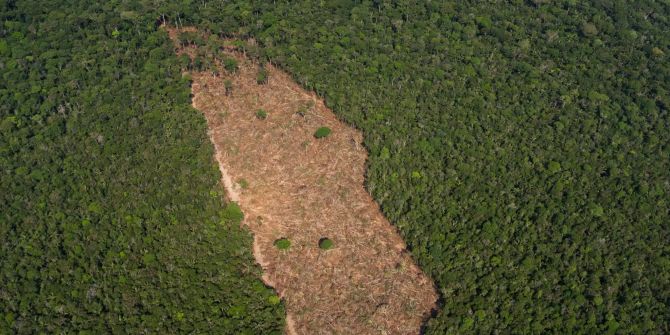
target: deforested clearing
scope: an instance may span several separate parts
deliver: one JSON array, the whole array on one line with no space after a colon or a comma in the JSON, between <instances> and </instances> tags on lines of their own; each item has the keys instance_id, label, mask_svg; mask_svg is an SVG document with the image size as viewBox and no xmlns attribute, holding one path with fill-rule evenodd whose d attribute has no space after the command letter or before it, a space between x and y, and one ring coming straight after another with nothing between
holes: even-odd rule
<instances>
[{"instance_id":1,"label":"deforested clearing","mask_svg":"<svg viewBox=\"0 0 670 335\"><path fill-rule=\"evenodd\" d=\"M238 202L245 215L244 223L254 233L254 253L263 270L266 283L274 287L285 302L287 311L287 334L416 334L434 307L437 297L432 282L420 270L405 249L405 244L364 187L367 153L362 144L362 134L339 120L314 93L305 91L287 74L269 64L264 64L265 83L259 83L257 77L260 66L236 51L226 48L226 56L237 60L238 71L225 72L223 64L217 64L219 75L210 71L192 72L193 105L205 115L229 197ZM176 50L193 56L194 46ZM171 28L170 35L175 39L179 33ZM264 112L262 119L256 115L259 109ZM277 240L283 240L281 249L276 246ZM322 242L328 239L327 248Z\"/></svg>"}]
</instances>

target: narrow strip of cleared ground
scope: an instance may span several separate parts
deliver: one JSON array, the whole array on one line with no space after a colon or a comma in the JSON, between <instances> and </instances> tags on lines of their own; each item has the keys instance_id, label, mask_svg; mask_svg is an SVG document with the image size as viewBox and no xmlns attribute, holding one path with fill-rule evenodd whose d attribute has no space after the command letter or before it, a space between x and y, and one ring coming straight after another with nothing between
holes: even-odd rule
<instances>
[{"instance_id":1,"label":"narrow strip of cleared ground","mask_svg":"<svg viewBox=\"0 0 670 335\"><path fill-rule=\"evenodd\" d=\"M363 146L361 133L339 121L317 96L304 90L286 74L270 65L264 66L270 76L266 84L257 84L258 66L241 55L231 52L240 65L238 73L218 76L203 72L193 74L193 105L205 115L229 197L237 201L245 214L244 222L254 234L254 253L264 272L264 281L276 289L285 302L287 310L287 333L304 334L417 334L423 321L434 307L436 296L432 283L419 269L406 251L402 239L381 213L378 206L364 188L365 163L367 154ZM315 138L314 133L319 127L328 127L333 132L325 138ZM288 248L279 248L276 242L283 239L291 243ZM319 245L325 238L333 243L328 250ZM224 80L230 80L233 89L226 94ZM268 117L259 117L261 109Z\"/></svg>"}]
</instances>

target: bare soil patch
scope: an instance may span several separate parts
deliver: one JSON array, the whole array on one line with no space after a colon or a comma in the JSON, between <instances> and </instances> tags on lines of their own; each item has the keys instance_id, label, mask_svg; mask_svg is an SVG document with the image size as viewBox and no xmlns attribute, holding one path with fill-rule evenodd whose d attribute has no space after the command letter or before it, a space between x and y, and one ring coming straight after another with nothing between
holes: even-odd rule
<instances>
[{"instance_id":1,"label":"bare soil patch","mask_svg":"<svg viewBox=\"0 0 670 335\"><path fill-rule=\"evenodd\" d=\"M362 145L362 133L338 120L315 93L306 91L293 81L290 76L269 64L264 65L270 76L267 84L259 85L256 81L258 66L241 54L226 48L225 52L239 62L239 72L228 74L221 68L219 77L207 72L192 73L193 106L205 114L223 178L223 183L231 199L238 202L245 214L244 222L254 234L254 255L263 269L265 282L274 287L285 301L287 310L287 334L417 334L423 321L435 306L436 294L432 283L420 270L406 251L404 243L394 228L382 214L377 204L364 188L365 162L368 154ZM333 131L326 137L318 139L313 135L319 127L328 127ZM283 238L290 240L290 247L283 249L276 246L275 241ZM226 96L224 84L225 79L233 82L232 94ZM320 248L320 241L327 237L333 245L326 249ZM267 112L266 119L259 119L255 114L260 108ZM188 47L177 52L192 54ZM173 40L177 33L170 28L170 34ZM246 185L243 189L238 184L242 179Z\"/></svg>"}]
</instances>

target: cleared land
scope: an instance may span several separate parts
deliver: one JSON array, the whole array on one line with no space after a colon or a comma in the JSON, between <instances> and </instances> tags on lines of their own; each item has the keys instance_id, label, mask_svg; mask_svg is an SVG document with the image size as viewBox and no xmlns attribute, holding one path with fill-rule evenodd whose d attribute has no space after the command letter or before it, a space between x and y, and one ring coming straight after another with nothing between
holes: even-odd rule
<instances>
[{"instance_id":1,"label":"cleared land","mask_svg":"<svg viewBox=\"0 0 670 335\"><path fill-rule=\"evenodd\" d=\"M420 270L405 250L405 245L395 230L381 213L378 206L364 188L366 152L360 132L339 121L316 95L303 89L286 74L269 64L264 66L270 76L266 84L259 85L256 80L259 66L235 51L227 50L227 54L238 61L239 69L234 75L221 70L219 77L209 72L192 73L193 105L205 115L229 197L238 202L245 214L244 222L254 234L254 254L264 270L264 281L275 288L285 301L287 310L287 332L299 334L418 334L422 322L434 307L437 298L432 283ZM313 135L319 127L328 127L333 131L329 136L318 139ZM334 244L327 250L319 248L319 241L328 237ZM281 239L290 240L290 248L278 248L274 242ZM232 93L226 95L225 79L233 83ZM266 119L256 116L259 109L267 113ZM174 40L178 32L169 30ZM187 48L177 52L192 54Z\"/></svg>"}]
</instances>

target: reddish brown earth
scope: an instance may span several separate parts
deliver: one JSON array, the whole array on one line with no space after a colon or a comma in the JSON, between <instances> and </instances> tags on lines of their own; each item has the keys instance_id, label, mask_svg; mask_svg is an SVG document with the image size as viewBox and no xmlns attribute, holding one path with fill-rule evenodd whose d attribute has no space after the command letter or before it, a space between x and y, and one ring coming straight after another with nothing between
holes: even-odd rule
<instances>
[{"instance_id":1,"label":"reddish brown earth","mask_svg":"<svg viewBox=\"0 0 670 335\"><path fill-rule=\"evenodd\" d=\"M288 334L418 334L422 322L435 306L436 294L432 283L420 270L406 251L405 245L395 229L382 214L377 204L364 188L365 165L367 153L362 144L362 133L340 121L315 94L305 91L285 73L268 64L269 81L261 86L255 82L258 66L237 52L225 51L229 56L237 59L240 65L238 73L215 76L210 73L192 73L193 105L205 115L229 198L238 202L245 214L244 222L254 234L254 253L263 270L266 283L274 287L286 303ZM332 135L317 140L313 135L316 129L323 126L331 127ZM332 250L321 250L317 243L325 236L335 242ZM274 247L274 240L288 238L292 246L285 251ZM226 96L224 85L226 78L233 83L232 94ZM267 120L258 119L255 114L259 108L268 112ZM176 51L190 53L189 48ZM239 184L248 184L244 189Z\"/></svg>"}]
</instances>

